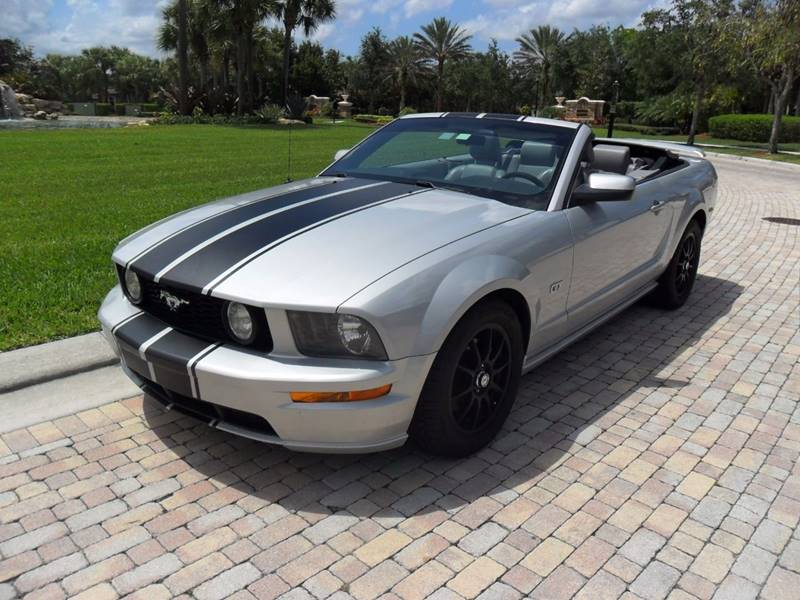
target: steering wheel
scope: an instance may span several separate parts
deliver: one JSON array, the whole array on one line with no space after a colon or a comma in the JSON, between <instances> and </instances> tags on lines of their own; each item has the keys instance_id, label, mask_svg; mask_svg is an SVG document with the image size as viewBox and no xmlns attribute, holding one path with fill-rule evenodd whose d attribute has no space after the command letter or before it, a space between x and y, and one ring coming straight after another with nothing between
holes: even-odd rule
<instances>
[{"instance_id":1,"label":"steering wheel","mask_svg":"<svg viewBox=\"0 0 800 600\"><path fill-rule=\"evenodd\" d=\"M510 172L503 175L502 179L521 178L529 181L533 183L542 188L546 188L547 187L545 183L535 176L522 172L518 172Z\"/></svg>"}]
</instances>

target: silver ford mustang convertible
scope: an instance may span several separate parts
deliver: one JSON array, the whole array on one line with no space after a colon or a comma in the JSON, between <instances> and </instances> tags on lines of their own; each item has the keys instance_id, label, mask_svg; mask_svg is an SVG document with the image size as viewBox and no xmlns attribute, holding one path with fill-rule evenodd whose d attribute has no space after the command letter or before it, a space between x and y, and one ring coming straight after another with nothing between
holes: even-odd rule
<instances>
[{"instance_id":1,"label":"silver ford mustang convertible","mask_svg":"<svg viewBox=\"0 0 800 600\"><path fill-rule=\"evenodd\" d=\"M318 177L202 205L157 223L125 239L112 254L120 284L109 293L98 312L103 329L131 379L165 406L193 414L217 429L294 449L324 452L368 452L400 446L411 436L422 448L440 455L465 456L492 441L512 408L521 375L647 294L669 310L682 306L690 294L697 271L702 237L714 209L717 176L698 149L669 144L595 139L589 127L575 123L498 114L436 113L400 118L338 156Z\"/></svg>"}]
</instances>

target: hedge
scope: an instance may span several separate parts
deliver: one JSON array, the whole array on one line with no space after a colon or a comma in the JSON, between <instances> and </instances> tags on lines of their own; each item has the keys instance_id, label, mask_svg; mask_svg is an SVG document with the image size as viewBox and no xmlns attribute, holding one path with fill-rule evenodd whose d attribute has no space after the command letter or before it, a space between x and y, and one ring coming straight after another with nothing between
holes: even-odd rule
<instances>
[{"instance_id":1,"label":"hedge","mask_svg":"<svg viewBox=\"0 0 800 600\"><path fill-rule=\"evenodd\" d=\"M390 122L394 120L394 117L390 116L382 115L361 114L353 116L353 120L359 122L375 124L385 124Z\"/></svg>"},{"instance_id":2,"label":"hedge","mask_svg":"<svg viewBox=\"0 0 800 600\"><path fill-rule=\"evenodd\" d=\"M679 129L675 127L661 127L641 125L626 123L615 122L614 127L616 131L623 131L636 132L647 135L659 136L670 135L675 135L680 133Z\"/></svg>"},{"instance_id":3,"label":"hedge","mask_svg":"<svg viewBox=\"0 0 800 600\"><path fill-rule=\"evenodd\" d=\"M95 103L95 116L109 116L111 113L111 105L108 103Z\"/></svg>"},{"instance_id":4,"label":"hedge","mask_svg":"<svg viewBox=\"0 0 800 600\"><path fill-rule=\"evenodd\" d=\"M726 139L764 143L769 141L772 126L773 116L769 114L729 114L712 117L709 121L709 131L712 137ZM779 142L784 143L800 142L800 117L784 116L782 120L782 126Z\"/></svg>"}]
</instances>

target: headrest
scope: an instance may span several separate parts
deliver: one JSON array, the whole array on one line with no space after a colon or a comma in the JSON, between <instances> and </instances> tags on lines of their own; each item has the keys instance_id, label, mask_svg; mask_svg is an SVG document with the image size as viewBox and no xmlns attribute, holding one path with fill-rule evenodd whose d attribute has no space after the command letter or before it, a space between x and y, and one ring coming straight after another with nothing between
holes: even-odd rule
<instances>
[{"instance_id":1,"label":"headrest","mask_svg":"<svg viewBox=\"0 0 800 600\"><path fill-rule=\"evenodd\" d=\"M537 142L526 142L522 144L520 155L520 164L531 166L553 166L555 159L555 147L551 145Z\"/></svg>"},{"instance_id":2,"label":"headrest","mask_svg":"<svg viewBox=\"0 0 800 600\"><path fill-rule=\"evenodd\" d=\"M625 174L630 164L630 149L625 146L621 146L606 144L599 144L594 146L594 159L592 162L591 167L596 170L621 174Z\"/></svg>"},{"instance_id":3,"label":"headrest","mask_svg":"<svg viewBox=\"0 0 800 600\"><path fill-rule=\"evenodd\" d=\"M499 140L496 136L492 136L472 135L469 140L469 154L478 162L494 163L498 160L500 147Z\"/></svg>"}]
</instances>

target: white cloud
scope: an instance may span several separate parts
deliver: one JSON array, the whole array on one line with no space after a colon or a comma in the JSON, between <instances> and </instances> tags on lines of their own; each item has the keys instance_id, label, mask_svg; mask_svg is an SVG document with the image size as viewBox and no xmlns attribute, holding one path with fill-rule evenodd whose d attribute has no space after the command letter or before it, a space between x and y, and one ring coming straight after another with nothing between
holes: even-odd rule
<instances>
[{"instance_id":1,"label":"white cloud","mask_svg":"<svg viewBox=\"0 0 800 600\"><path fill-rule=\"evenodd\" d=\"M0 21L0 36L18 37L33 48L37 55L52 53L75 53L86 47L101 45L115 45L128 47L134 51L153 56L159 55L155 42L161 19L161 9L168 0L67 0L66 5L69 10L64 21L50 20L50 13L53 7L53 0L3 0L3 17Z\"/></svg>"},{"instance_id":2,"label":"white cloud","mask_svg":"<svg viewBox=\"0 0 800 600\"><path fill-rule=\"evenodd\" d=\"M404 11L406 17L409 18L415 15L423 12L427 12L449 8L452 4L454 0L405 0Z\"/></svg>"},{"instance_id":3,"label":"white cloud","mask_svg":"<svg viewBox=\"0 0 800 600\"><path fill-rule=\"evenodd\" d=\"M0 19L0 37L21 38L25 43L31 36L41 34L47 30L47 17L53 5L53 0L45 0L33 3L29 0L3 0L2 15Z\"/></svg>"},{"instance_id":4,"label":"white cloud","mask_svg":"<svg viewBox=\"0 0 800 600\"><path fill-rule=\"evenodd\" d=\"M493 38L503 41L512 41L522 33L537 26L546 24L555 26L567 32L571 32L573 28L583 29L595 24L635 26L639 21L641 13L652 8L663 6L665 0L608 0L601 2L594 0L563 0L555 2L548 0L523 1L517 0L482 0L489 10L481 13L461 24L476 38L487 40Z\"/></svg>"}]
</instances>

